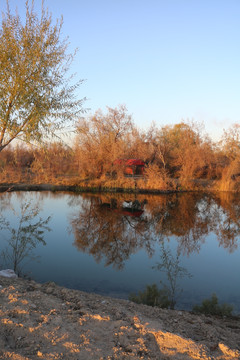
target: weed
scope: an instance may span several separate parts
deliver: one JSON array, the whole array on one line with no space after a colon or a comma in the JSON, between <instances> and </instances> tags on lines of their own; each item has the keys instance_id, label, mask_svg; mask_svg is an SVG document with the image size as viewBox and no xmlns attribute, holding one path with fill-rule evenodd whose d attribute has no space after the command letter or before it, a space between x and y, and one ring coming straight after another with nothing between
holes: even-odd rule
<instances>
[{"instance_id":1,"label":"weed","mask_svg":"<svg viewBox=\"0 0 240 360\"><path fill-rule=\"evenodd\" d=\"M145 304L151 306L156 306L162 308L169 308L170 304L170 301L168 291L165 287L159 290L156 284L151 284L153 285L147 285L145 290L143 291L139 291L138 294L130 294L129 296L129 300L139 304Z\"/></svg>"},{"instance_id":2,"label":"weed","mask_svg":"<svg viewBox=\"0 0 240 360\"><path fill-rule=\"evenodd\" d=\"M193 308L193 312L200 313L202 313L206 315L215 315L223 317L225 316L228 317L232 316L233 307L230 305L225 303L219 306L218 299L215 293L211 295L213 296L209 299L205 299L203 300L201 305L195 305Z\"/></svg>"}]
</instances>

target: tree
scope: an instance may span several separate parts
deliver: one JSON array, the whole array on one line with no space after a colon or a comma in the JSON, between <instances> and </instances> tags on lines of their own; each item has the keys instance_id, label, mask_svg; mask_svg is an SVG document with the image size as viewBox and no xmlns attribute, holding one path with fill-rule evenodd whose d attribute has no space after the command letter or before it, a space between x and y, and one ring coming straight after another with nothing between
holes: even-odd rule
<instances>
[{"instance_id":1,"label":"tree","mask_svg":"<svg viewBox=\"0 0 240 360\"><path fill-rule=\"evenodd\" d=\"M132 134L133 124L132 119L130 115L128 115L126 107L123 105L113 108L107 107L107 113L105 114L100 110L96 111L96 113L87 119L83 118L78 122L76 129L77 134L76 137L76 146L75 151L79 160L80 160L81 167L80 171L85 175L89 176L100 177L111 169L113 162L119 157L124 157L126 148L130 142L128 137Z\"/></svg>"},{"instance_id":2,"label":"tree","mask_svg":"<svg viewBox=\"0 0 240 360\"><path fill-rule=\"evenodd\" d=\"M73 82L73 77L68 74L74 54L67 54L68 43L66 39L61 41L62 20L57 20L55 25L52 25L52 18L47 9L44 8L44 0L42 2L41 16L39 18L34 9L34 0L30 3L26 0L26 19L23 24L16 10L16 15L12 14L7 0L7 11L2 16L2 21L0 31L0 152L16 138L29 142L31 140L41 141L42 137L52 135L59 129L75 120L82 110L83 99L78 99L75 92L83 81Z\"/></svg>"},{"instance_id":3,"label":"tree","mask_svg":"<svg viewBox=\"0 0 240 360\"><path fill-rule=\"evenodd\" d=\"M224 133L220 142L220 143L225 154L229 159L231 161L240 160L240 125L238 124L233 124L228 130L224 130Z\"/></svg>"},{"instance_id":4,"label":"tree","mask_svg":"<svg viewBox=\"0 0 240 360\"><path fill-rule=\"evenodd\" d=\"M170 173L174 176L179 177L182 183L197 177L197 175L202 173L204 169L208 167L210 163L212 155L212 146L210 141L207 137L202 135L200 126L196 123L189 124L182 122L171 127L165 127L160 138L164 151L166 166L170 169Z\"/></svg>"},{"instance_id":5,"label":"tree","mask_svg":"<svg viewBox=\"0 0 240 360\"><path fill-rule=\"evenodd\" d=\"M220 186L220 189L224 191L235 190L239 190L239 181L238 181L240 173L240 124L233 124L228 130L224 130L224 134L220 142L221 147L223 151L225 158L225 165L222 170Z\"/></svg>"}]
</instances>

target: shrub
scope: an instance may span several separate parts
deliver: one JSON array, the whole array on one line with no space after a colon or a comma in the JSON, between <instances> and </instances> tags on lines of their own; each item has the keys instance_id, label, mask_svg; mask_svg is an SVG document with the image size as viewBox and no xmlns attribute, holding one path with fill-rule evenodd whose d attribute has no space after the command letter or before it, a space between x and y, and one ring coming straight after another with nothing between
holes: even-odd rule
<instances>
[{"instance_id":1,"label":"shrub","mask_svg":"<svg viewBox=\"0 0 240 360\"><path fill-rule=\"evenodd\" d=\"M209 299L205 299L203 300L201 305L195 305L193 308L193 312L200 313L204 313L202 314L209 315L226 316L228 317L232 315L233 307L230 305L225 303L221 305L219 305L217 296L215 295L217 294L212 294L212 297Z\"/></svg>"},{"instance_id":2,"label":"shrub","mask_svg":"<svg viewBox=\"0 0 240 360\"><path fill-rule=\"evenodd\" d=\"M158 165L154 164L150 164L145 170L145 176L147 180L147 188L152 189L157 189L166 190L168 189L167 180L167 173L164 169L160 169Z\"/></svg>"},{"instance_id":3,"label":"shrub","mask_svg":"<svg viewBox=\"0 0 240 360\"><path fill-rule=\"evenodd\" d=\"M168 293L168 291L166 288L158 289L156 284L152 284L154 285L147 285L145 290L143 291L139 291L138 294L130 294L129 296L129 300L139 304L143 304L151 306L156 306L162 308L168 308L170 305L170 301Z\"/></svg>"}]
</instances>

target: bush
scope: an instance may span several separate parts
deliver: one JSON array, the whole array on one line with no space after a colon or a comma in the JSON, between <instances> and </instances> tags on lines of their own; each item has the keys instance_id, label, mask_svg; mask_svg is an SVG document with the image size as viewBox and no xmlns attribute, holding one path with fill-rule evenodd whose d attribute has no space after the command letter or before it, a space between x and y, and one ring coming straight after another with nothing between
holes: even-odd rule
<instances>
[{"instance_id":1,"label":"bush","mask_svg":"<svg viewBox=\"0 0 240 360\"><path fill-rule=\"evenodd\" d=\"M219 305L218 300L216 294L212 294L212 297L209 299L205 299L203 300L201 305L195 305L192 310L197 313L202 313L206 315L215 315L224 317L225 316L229 317L232 316L233 307L229 304L225 304Z\"/></svg>"},{"instance_id":2,"label":"bush","mask_svg":"<svg viewBox=\"0 0 240 360\"><path fill-rule=\"evenodd\" d=\"M162 308L169 308L170 304L170 300L169 298L168 291L166 288L160 289L157 288L156 284L152 284L154 285L147 285L145 290L143 291L139 291L138 294L130 294L129 296L129 300L139 304L143 304L151 306L156 306Z\"/></svg>"},{"instance_id":3,"label":"bush","mask_svg":"<svg viewBox=\"0 0 240 360\"><path fill-rule=\"evenodd\" d=\"M150 164L146 167L145 172L145 177L147 180L147 188L150 189L155 189L168 190L167 176L167 172L163 169L160 169L158 165L154 164Z\"/></svg>"}]
</instances>

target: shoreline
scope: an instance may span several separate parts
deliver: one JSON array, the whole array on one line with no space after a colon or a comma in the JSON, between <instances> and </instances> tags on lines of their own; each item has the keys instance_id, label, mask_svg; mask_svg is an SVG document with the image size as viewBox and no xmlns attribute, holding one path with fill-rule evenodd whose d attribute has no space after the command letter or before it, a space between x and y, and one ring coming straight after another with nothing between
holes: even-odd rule
<instances>
[{"instance_id":1,"label":"shoreline","mask_svg":"<svg viewBox=\"0 0 240 360\"><path fill-rule=\"evenodd\" d=\"M53 191L51 192L60 191L68 191L76 193L105 193L140 194L144 194L155 195L180 193L191 192L222 192L221 190L217 190L209 186L204 188L192 189L173 189L175 190L169 189L170 190L152 189L131 188L115 187L93 186L86 186L62 184L41 183L37 184L31 183L0 183L0 192L25 191ZM228 192L233 192L232 190Z\"/></svg>"},{"instance_id":2,"label":"shoreline","mask_svg":"<svg viewBox=\"0 0 240 360\"><path fill-rule=\"evenodd\" d=\"M185 192L187 191L169 190L140 189L128 188L129 189L121 188L107 188L99 186L100 187L82 187L78 185L65 185L43 184L31 184L11 183L5 184L0 184L0 192L25 191L53 191L51 192L60 191L68 191L76 193L116 193L152 194L167 194Z\"/></svg>"}]
</instances>

